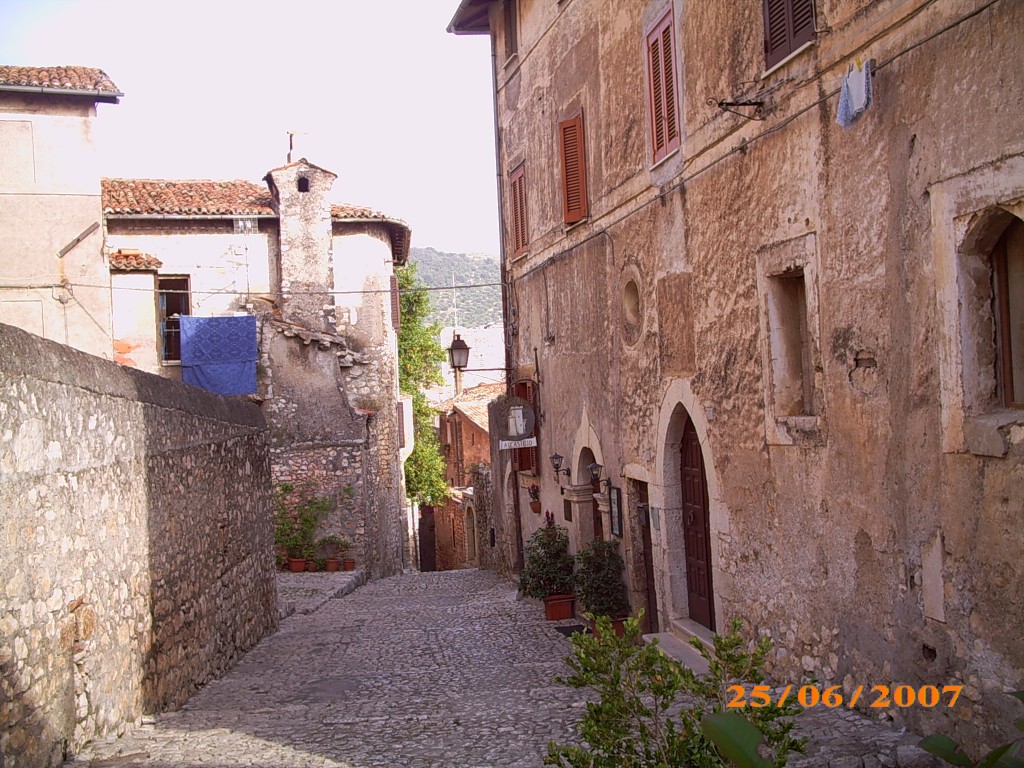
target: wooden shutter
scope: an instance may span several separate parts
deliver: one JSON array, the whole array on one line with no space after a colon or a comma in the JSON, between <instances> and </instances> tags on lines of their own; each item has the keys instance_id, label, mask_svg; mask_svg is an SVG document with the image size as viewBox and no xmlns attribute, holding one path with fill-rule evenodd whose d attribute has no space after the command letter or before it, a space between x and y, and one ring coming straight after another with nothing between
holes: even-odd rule
<instances>
[{"instance_id":1,"label":"wooden shutter","mask_svg":"<svg viewBox=\"0 0 1024 768\"><path fill-rule=\"evenodd\" d=\"M511 173L510 182L510 200L512 232L513 256L524 254L528 245L528 237L525 180L525 164L521 164Z\"/></svg>"},{"instance_id":2,"label":"wooden shutter","mask_svg":"<svg viewBox=\"0 0 1024 768\"><path fill-rule=\"evenodd\" d=\"M658 161L677 148L680 144L675 67L675 49L673 15L670 8L663 18L659 21L647 36L649 98L651 107L650 123L654 163Z\"/></svg>"},{"instance_id":3,"label":"wooden shutter","mask_svg":"<svg viewBox=\"0 0 1024 768\"><path fill-rule=\"evenodd\" d=\"M404 414L404 401L400 400L396 402L397 410L398 444L400 449L406 447L405 425Z\"/></svg>"},{"instance_id":4,"label":"wooden shutter","mask_svg":"<svg viewBox=\"0 0 1024 768\"><path fill-rule=\"evenodd\" d=\"M538 433L539 417L537 406L537 394L535 381L530 380L523 380L514 383L512 392L514 397L520 398L530 403L534 411L535 419L533 430L529 436L536 437ZM539 469L538 454L538 446L513 449L513 470L537 473Z\"/></svg>"},{"instance_id":5,"label":"wooden shutter","mask_svg":"<svg viewBox=\"0 0 1024 768\"><path fill-rule=\"evenodd\" d=\"M765 39L766 67L772 67L801 46L815 39L814 0L764 0Z\"/></svg>"},{"instance_id":6,"label":"wooden shutter","mask_svg":"<svg viewBox=\"0 0 1024 768\"><path fill-rule=\"evenodd\" d=\"M392 326L397 333L400 328L400 295L398 283L398 277L391 274L390 279L391 314Z\"/></svg>"},{"instance_id":7,"label":"wooden shutter","mask_svg":"<svg viewBox=\"0 0 1024 768\"><path fill-rule=\"evenodd\" d=\"M585 219L589 213L588 209L583 116L582 112L572 118L559 123L559 128L563 174L563 219L566 224L571 224Z\"/></svg>"}]
</instances>

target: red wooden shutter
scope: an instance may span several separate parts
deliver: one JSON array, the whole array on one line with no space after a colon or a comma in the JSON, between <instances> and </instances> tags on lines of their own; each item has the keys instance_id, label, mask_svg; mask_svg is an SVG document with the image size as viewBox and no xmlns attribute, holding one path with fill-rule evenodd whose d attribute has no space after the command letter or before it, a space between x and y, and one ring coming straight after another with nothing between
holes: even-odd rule
<instances>
[{"instance_id":1,"label":"red wooden shutter","mask_svg":"<svg viewBox=\"0 0 1024 768\"><path fill-rule=\"evenodd\" d=\"M676 92L674 26L671 8L647 36L649 94L651 107L650 119L653 155L655 163L679 146L680 138Z\"/></svg>"},{"instance_id":2,"label":"red wooden shutter","mask_svg":"<svg viewBox=\"0 0 1024 768\"><path fill-rule=\"evenodd\" d=\"M538 446L513 449L513 470L537 473L539 469L538 452ZM535 420L533 430L529 436L537 438L539 418L537 406L536 384L531 380L524 380L514 383L513 388L513 396L520 398L530 403L534 411Z\"/></svg>"},{"instance_id":3,"label":"red wooden shutter","mask_svg":"<svg viewBox=\"0 0 1024 768\"><path fill-rule=\"evenodd\" d=\"M397 427L399 448L403 448L406 447L404 412L404 401L399 400L396 404L397 408Z\"/></svg>"},{"instance_id":4,"label":"red wooden shutter","mask_svg":"<svg viewBox=\"0 0 1024 768\"><path fill-rule=\"evenodd\" d=\"M392 325L396 333L400 328L400 296L398 282L398 277L395 275L390 275L390 281L391 313Z\"/></svg>"},{"instance_id":5,"label":"red wooden shutter","mask_svg":"<svg viewBox=\"0 0 1024 768\"><path fill-rule=\"evenodd\" d=\"M764 0L765 38L766 66L772 67L801 46L815 38L814 10L814 0Z\"/></svg>"},{"instance_id":6,"label":"red wooden shutter","mask_svg":"<svg viewBox=\"0 0 1024 768\"><path fill-rule=\"evenodd\" d=\"M510 179L510 208L511 206L513 255L518 256L526 251L528 243L525 179L525 164L522 164L512 172Z\"/></svg>"},{"instance_id":7,"label":"red wooden shutter","mask_svg":"<svg viewBox=\"0 0 1024 768\"><path fill-rule=\"evenodd\" d=\"M565 224L571 224L585 219L588 214L583 114L582 112L574 117L559 124L563 173L563 216Z\"/></svg>"}]
</instances>

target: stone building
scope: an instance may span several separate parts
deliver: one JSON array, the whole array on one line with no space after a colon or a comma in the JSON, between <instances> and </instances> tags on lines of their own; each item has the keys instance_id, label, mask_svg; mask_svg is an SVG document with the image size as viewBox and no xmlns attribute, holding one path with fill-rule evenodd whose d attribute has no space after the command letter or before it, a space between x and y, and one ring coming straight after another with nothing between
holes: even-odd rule
<instances>
[{"instance_id":1,"label":"stone building","mask_svg":"<svg viewBox=\"0 0 1024 768\"><path fill-rule=\"evenodd\" d=\"M496 453L492 513L505 516L504 539L514 541L512 514L518 513L524 539L541 523L526 508L525 486L539 483L545 507L562 510L576 550L595 537L614 538L610 503L621 503L623 546L633 607L646 609L653 627L682 634L721 629L734 616L774 638L773 675L782 682L814 678L852 694L860 684L965 685L956 707L892 707L888 713L924 730L945 729L976 745L1003 739L1020 709L1003 691L1024 687L1024 517L1024 266L1024 143L1019 127L1024 117L1024 4L1011 0L738 0L728 3L502 0L462 0L448 29L457 34L489 34L492 40L511 382L537 406L537 451ZM570 475L555 475L547 456L564 454ZM592 483L591 464L604 466L599 483Z\"/></svg>"},{"instance_id":2,"label":"stone building","mask_svg":"<svg viewBox=\"0 0 1024 768\"><path fill-rule=\"evenodd\" d=\"M92 130L98 104L117 104L122 94L103 70L83 67L58 67L40 68L0 66L0 321L107 359L111 357L109 286L107 266L103 257L98 163Z\"/></svg>"},{"instance_id":3,"label":"stone building","mask_svg":"<svg viewBox=\"0 0 1024 768\"><path fill-rule=\"evenodd\" d=\"M354 543L353 554L370 576L395 574L403 568L407 523L403 508L404 490L401 461L403 416L397 386L397 287L392 269L406 264L411 232L405 223L365 208L328 202L337 175L302 159L267 172L264 186L242 181L181 181L109 179L102 180L106 249L110 256L114 351L116 361L173 378L181 378L181 315L212 317L250 314L257 317L258 394L270 428L274 482L313 487L337 501L319 531L344 536Z\"/></svg>"}]
</instances>

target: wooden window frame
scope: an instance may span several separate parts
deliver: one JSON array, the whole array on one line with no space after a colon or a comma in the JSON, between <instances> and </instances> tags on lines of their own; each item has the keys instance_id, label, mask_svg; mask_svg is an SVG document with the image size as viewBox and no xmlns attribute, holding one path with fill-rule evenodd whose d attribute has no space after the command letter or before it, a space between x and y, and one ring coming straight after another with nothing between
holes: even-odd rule
<instances>
[{"instance_id":1,"label":"wooden window frame","mask_svg":"<svg viewBox=\"0 0 1024 768\"><path fill-rule=\"evenodd\" d=\"M518 54L518 0L504 0L503 7L505 49L506 61L511 59Z\"/></svg>"},{"instance_id":2,"label":"wooden window frame","mask_svg":"<svg viewBox=\"0 0 1024 768\"><path fill-rule=\"evenodd\" d=\"M993 306L996 323L996 332L997 388L1001 405L1007 408L1024 409L1024 400L1019 401L1015 399L1014 394L1016 389L1013 371L1013 358L1014 346L1020 349L1022 341L1012 337L1012 316L1009 285L1009 235L1014 226L1024 226L1014 221L1005 229L992 252L993 296Z\"/></svg>"},{"instance_id":3,"label":"wooden window frame","mask_svg":"<svg viewBox=\"0 0 1024 768\"><path fill-rule=\"evenodd\" d=\"M814 0L763 0L765 64L767 69L771 69L806 44L816 40L816 20Z\"/></svg>"},{"instance_id":4,"label":"wooden window frame","mask_svg":"<svg viewBox=\"0 0 1024 768\"><path fill-rule=\"evenodd\" d=\"M540 475L539 451L539 418L535 418L534 427L529 437L537 437L538 445L529 447L512 449L513 471L524 472ZM538 388L535 381L528 379L514 382L512 389L512 395L530 403L536 417L538 410Z\"/></svg>"},{"instance_id":5,"label":"wooden window frame","mask_svg":"<svg viewBox=\"0 0 1024 768\"><path fill-rule=\"evenodd\" d=\"M525 168L525 161L512 170L509 176L511 225L512 231L513 257L521 256L527 252L529 244Z\"/></svg>"},{"instance_id":6,"label":"wooden window frame","mask_svg":"<svg viewBox=\"0 0 1024 768\"><path fill-rule=\"evenodd\" d=\"M653 163L657 163L679 148L681 141L679 109L676 45L673 10L671 5L646 34L646 51L650 133Z\"/></svg>"},{"instance_id":7,"label":"wooden window frame","mask_svg":"<svg viewBox=\"0 0 1024 768\"><path fill-rule=\"evenodd\" d=\"M397 334L400 330L401 323L400 320L401 315L400 302L400 292L398 280L398 276L394 274L389 276L390 288L391 312L391 325Z\"/></svg>"},{"instance_id":8,"label":"wooden window frame","mask_svg":"<svg viewBox=\"0 0 1024 768\"><path fill-rule=\"evenodd\" d=\"M157 275L156 280L157 295L158 335L160 343L160 359L162 364L181 364L180 316L191 314L191 287L189 275L174 274L176 275ZM177 307L178 311L168 313L167 296L181 297L184 301L178 303L182 304L185 311L181 311L181 306ZM183 295L180 288L164 288L164 283L168 284L183 280L185 288Z\"/></svg>"},{"instance_id":9,"label":"wooden window frame","mask_svg":"<svg viewBox=\"0 0 1024 768\"><path fill-rule=\"evenodd\" d=\"M583 111L581 110L572 117L558 123L560 153L562 169L563 222L567 225L575 224L588 218L589 214L585 141L585 129Z\"/></svg>"}]
</instances>

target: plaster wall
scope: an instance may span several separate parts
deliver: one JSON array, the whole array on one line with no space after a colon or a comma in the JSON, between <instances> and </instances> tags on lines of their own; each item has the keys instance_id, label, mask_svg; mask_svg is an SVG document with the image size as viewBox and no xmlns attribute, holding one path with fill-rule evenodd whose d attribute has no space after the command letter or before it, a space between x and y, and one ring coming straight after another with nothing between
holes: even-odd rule
<instances>
[{"instance_id":1,"label":"plaster wall","mask_svg":"<svg viewBox=\"0 0 1024 768\"><path fill-rule=\"evenodd\" d=\"M0 295L0 320L101 357L111 357L111 312L107 274L102 252L102 232L95 229L61 257L56 255L101 220L99 175L92 131L96 108L91 101L75 98L4 94L0 96Z\"/></svg>"},{"instance_id":2,"label":"plaster wall","mask_svg":"<svg viewBox=\"0 0 1024 768\"><path fill-rule=\"evenodd\" d=\"M6 555L0 567L0 761L7 766L58 766L88 740L116 735L140 724L142 716L177 708L202 684L221 675L248 649L276 627L276 588L272 548L268 448L264 420L255 405L226 399L96 358L0 324L0 535Z\"/></svg>"},{"instance_id":3,"label":"plaster wall","mask_svg":"<svg viewBox=\"0 0 1024 768\"><path fill-rule=\"evenodd\" d=\"M968 438L943 438L943 425L956 426L957 359L949 350L958 328L955 291L965 275L957 254L969 218L996 204L1011 212L1021 193L1022 52L1011 31L1024 25L1024 6L1010 2L818 2L816 44L768 74L764 70L762 4L651 2L640 9L610 1L580 4L521 3L520 54L497 69L502 174L525 162L530 245L526 255L509 262L517 375L539 379L543 417L539 452L578 458L589 449L616 485L649 482L659 611L664 624L688 618L679 482L679 444L687 417L697 426L708 480L715 615L719 626L735 615L775 639L773 674L793 683L807 676L852 688L890 679L914 685L963 682L967 695L955 713L914 707L887 713L924 730L949 731L975 745L996 743L1012 732L1013 704L1001 691L1023 684L1022 595L1020 500L1023 496L1024 425L1012 412L992 429L998 450L971 450ZM811 413L783 413L771 365L778 353L768 322L771 278L794 268L804 276ZM671 5L676 21L683 140L680 150L652 166L643 44L645 30ZM584 108L591 218L570 228L563 225L556 123ZM834 125L838 87L854 56L876 60L875 104L849 131ZM545 507L560 509L557 479L544 459L538 475L510 479L510 484L540 483ZM766 121L752 121L722 110L708 100L764 100ZM641 558L629 553L630 581L637 599ZM587 539L586 518L570 523L575 546ZM520 511L524 538L535 528L532 514ZM491 23L501 41L501 14L494 11ZM626 548L637 546L627 524Z\"/></svg>"}]
</instances>

